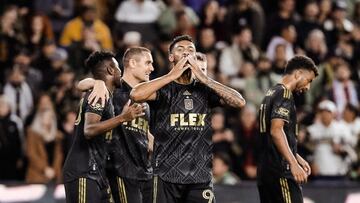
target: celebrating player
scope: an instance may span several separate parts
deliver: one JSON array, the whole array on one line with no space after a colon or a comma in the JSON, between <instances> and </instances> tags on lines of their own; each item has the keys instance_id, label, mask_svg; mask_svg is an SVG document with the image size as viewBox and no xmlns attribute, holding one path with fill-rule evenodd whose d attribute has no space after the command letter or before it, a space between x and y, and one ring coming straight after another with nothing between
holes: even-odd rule
<instances>
[{"instance_id":1,"label":"celebrating player","mask_svg":"<svg viewBox=\"0 0 360 203\"><path fill-rule=\"evenodd\" d=\"M297 134L297 122L295 104L293 93L301 93L309 90L310 84L318 74L317 68L312 60L305 56L295 56L286 64L284 75L281 82L268 90L259 110L259 122L261 141L259 149L261 149L260 154L260 162L258 165L258 175L257 179L261 202L262 203L302 203L303 199L300 184L306 182L311 170L309 165L297 152L296 138Z\"/></svg>"},{"instance_id":2,"label":"celebrating player","mask_svg":"<svg viewBox=\"0 0 360 203\"><path fill-rule=\"evenodd\" d=\"M198 65L196 59L196 49L192 40L189 36L184 35L175 38L169 48L169 57L172 67L171 71L167 74L151 81L142 83L134 87L129 96L136 102L150 101L151 113L150 128L155 137L153 164L154 172L154 196L153 202L161 203L184 202L213 202L214 198L213 190L211 181L212 137L209 121L209 114L211 107L224 103L237 108L245 106L245 101L241 95L236 91L217 82L207 76Z\"/></svg>"},{"instance_id":3,"label":"celebrating player","mask_svg":"<svg viewBox=\"0 0 360 203\"><path fill-rule=\"evenodd\" d=\"M133 105L129 106L130 102L126 104L122 112L119 116L114 117L114 108L111 101L107 102L103 108L99 103L92 105L88 104L88 97L91 92L87 92L80 103L79 114L75 122L76 128L76 133L73 144L68 155L63 169L66 194L66 198L67 202L91 202L95 203L104 202L112 202L109 184L106 178L105 170L107 154L106 143L112 138L112 129L124 122L133 120L135 118L144 115L142 105ZM112 92L116 86L120 86L121 72L113 54L106 52L93 52L86 61L86 66L90 69L95 79L104 81L108 90Z\"/></svg>"},{"instance_id":4,"label":"celebrating player","mask_svg":"<svg viewBox=\"0 0 360 203\"><path fill-rule=\"evenodd\" d=\"M152 136L149 132L149 108L146 108L145 115L124 123L116 128L111 145L110 154L110 167L114 168L109 170L112 174L108 175L111 186L114 199L116 203L124 203L128 202L135 203L145 203L152 202L152 172L151 163L149 158L150 150L152 147ZM129 95L132 87L142 82L149 81L149 75L154 69L152 65L153 61L150 50L143 47L133 47L126 50L123 57L124 73L121 82L121 86L115 88L113 99L113 103L115 108L115 115L121 114L124 106L129 99ZM94 88L93 94L90 97L89 101L92 103L93 98L95 103L99 98L105 102L107 90L103 81L89 78L79 82L78 89L85 90ZM141 105L148 107L146 103Z\"/></svg>"}]
</instances>

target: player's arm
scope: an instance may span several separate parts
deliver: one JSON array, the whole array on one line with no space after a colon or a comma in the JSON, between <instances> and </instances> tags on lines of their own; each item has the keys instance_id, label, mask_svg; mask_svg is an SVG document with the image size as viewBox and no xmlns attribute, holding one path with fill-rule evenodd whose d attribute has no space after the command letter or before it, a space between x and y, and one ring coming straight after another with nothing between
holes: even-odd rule
<instances>
[{"instance_id":1,"label":"player's arm","mask_svg":"<svg viewBox=\"0 0 360 203\"><path fill-rule=\"evenodd\" d=\"M157 95L156 92L161 88L180 77L184 71L188 68L190 68L188 66L184 66L187 60L184 56L174 67L173 67L169 73L163 76L150 81L141 83L135 86L132 90L130 94L130 97L133 101L138 102L143 102L151 100L155 100Z\"/></svg>"},{"instance_id":2,"label":"player's arm","mask_svg":"<svg viewBox=\"0 0 360 203\"><path fill-rule=\"evenodd\" d=\"M102 116L96 113L88 112L85 113L85 117L84 132L85 138L90 139L96 136L104 133L109 131L124 122L133 120L134 118L142 116L145 114L144 111L146 107L146 106L138 104L132 104L130 107L130 100L129 100L126 105L125 105L121 114L113 118L104 121L100 121Z\"/></svg>"},{"instance_id":3,"label":"player's arm","mask_svg":"<svg viewBox=\"0 0 360 203\"><path fill-rule=\"evenodd\" d=\"M311 173L311 168L307 161L304 159L298 154L296 154L296 157L297 161L300 165L305 171L307 174L308 175L312 174Z\"/></svg>"},{"instance_id":4,"label":"player's arm","mask_svg":"<svg viewBox=\"0 0 360 203\"><path fill-rule=\"evenodd\" d=\"M246 103L245 99L242 96L239 92L216 81L204 74L204 73L197 64L195 60L190 57L189 56L188 60L191 65L191 67L192 71L198 80L207 86L211 89L217 94L221 97L221 101L226 104L230 106L238 108L242 108Z\"/></svg>"},{"instance_id":5,"label":"player's arm","mask_svg":"<svg viewBox=\"0 0 360 203\"><path fill-rule=\"evenodd\" d=\"M307 175L298 163L296 158L293 154L288 144L288 142L285 133L283 129L285 123L284 119L276 118L271 120L271 126L270 131L272 139L276 147L279 152L285 159L290 165L291 172L295 179L298 183L305 183L307 180Z\"/></svg>"},{"instance_id":6,"label":"player's arm","mask_svg":"<svg viewBox=\"0 0 360 203\"><path fill-rule=\"evenodd\" d=\"M93 90L90 94L88 99L88 103L94 105L100 100L101 102L101 106L104 107L106 102L109 98L109 91L108 91L104 82L105 81L100 80L96 80L92 78L87 78L80 81L77 86L77 89L81 91L86 91L90 89L94 89Z\"/></svg>"}]
</instances>

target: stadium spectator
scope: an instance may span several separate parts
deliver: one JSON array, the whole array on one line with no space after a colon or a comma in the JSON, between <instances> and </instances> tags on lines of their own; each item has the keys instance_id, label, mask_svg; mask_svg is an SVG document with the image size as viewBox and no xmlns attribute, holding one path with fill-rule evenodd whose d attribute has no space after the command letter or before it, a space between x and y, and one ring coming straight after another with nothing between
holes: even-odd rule
<instances>
[{"instance_id":1,"label":"stadium spectator","mask_svg":"<svg viewBox=\"0 0 360 203\"><path fill-rule=\"evenodd\" d=\"M155 25L160 15L160 9L158 3L153 1L147 0L126 0L121 3L117 9L115 14L116 26L115 31L115 35L120 36L127 32L131 31L135 31L139 32L143 37L144 42L153 42L157 39L157 35L158 31Z\"/></svg>"},{"instance_id":2,"label":"stadium spectator","mask_svg":"<svg viewBox=\"0 0 360 203\"><path fill-rule=\"evenodd\" d=\"M239 115L239 121L240 121L237 125L233 127L235 134L235 141L239 148L239 155L238 155L232 159L237 161L233 162L233 168L235 173L243 180L247 180L252 179L253 181L256 177L256 173L257 167L256 168L258 158L256 153L257 149L256 141L258 138L257 113L256 109L253 105L248 103L242 110Z\"/></svg>"},{"instance_id":3,"label":"stadium spectator","mask_svg":"<svg viewBox=\"0 0 360 203\"><path fill-rule=\"evenodd\" d=\"M247 61L251 62L255 62L259 56L259 52L255 45L253 44L252 39L252 33L249 27L243 27L236 32L233 36L232 41L232 45L224 49L221 54L219 61L219 68L222 73L227 76L231 78L231 77L236 76L241 72L241 68L243 64Z\"/></svg>"},{"instance_id":4,"label":"stadium spectator","mask_svg":"<svg viewBox=\"0 0 360 203\"><path fill-rule=\"evenodd\" d=\"M334 1L330 18L326 20L323 24L323 28L325 32L326 37L328 46L331 47L335 46L343 33L350 33L353 29L353 25L351 21L346 18L346 11L348 7L346 1L342 0L337 0L339 1Z\"/></svg>"},{"instance_id":5,"label":"stadium spectator","mask_svg":"<svg viewBox=\"0 0 360 203\"><path fill-rule=\"evenodd\" d=\"M3 164L0 168L0 181L12 180L23 180L22 168L24 164L23 155L24 155L23 148L23 144L20 130L18 128L17 124L19 121L21 119L14 115L11 115L9 102L8 102L3 94L0 97L0 159Z\"/></svg>"},{"instance_id":6,"label":"stadium spectator","mask_svg":"<svg viewBox=\"0 0 360 203\"><path fill-rule=\"evenodd\" d=\"M29 18L27 26L26 35L27 44L26 46L28 47L32 54L32 58L34 58L38 57L41 53L41 49L45 44L46 42L55 40L51 22L50 22L49 18L45 15L37 14L35 14Z\"/></svg>"},{"instance_id":7,"label":"stadium spectator","mask_svg":"<svg viewBox=\"0 0 360 203\"><path fill-rule=\"evenodd\" d=\"M284 72L285 67L287 60L286 49L286 45L284 44L278 44L275 48L274 60L272 62L272 70L275 74L276 76L276 80L279 81L281 77Z\"/></svg>"},{"instance_id":8,"label":"stadium spectator","mask_svg":"<svg viewBox=\"0 0 360 203\"><path fill-rule=\"evenodd\" d=\"M312 59L316 65L319 65L322 60L323 62L323 60L327 54L328 50L324 33L321 30L317 29L312 29L308 34L304 42L304 47L306 55Z\"/></svg>"},{"instance_id":9,"label":"stadium spectator","mask_svg":"<svg viewBox=\"0 0 360 203\"><path fill-rule=\"evenodd\" d=\"M218 55L218 51L216 48L216 38L215 33L213 29L209 27L202 27L204 28L200 28L198 34L198 38L197 51L204 53L214 52L214 54Z\"/></svg>"},{"instance_id":10,"label":"stadium spectator","mask_svg":"<svg viewBox=\"0 0 360 203\"><path fill-rule=\"evenodd\" d=\"M162 34L159 38L158 44L157 42L152 50L151 49L152 53L154 62L154 67L156 67L152 73L152 75L154 78L159 77L168 73L169 69L168 52L168 48L172 40L170 35L166 34Z\"/></svg>"},{"instance_id":11,"label":"stadium spectator","mask_svg":"<svg viewBox=\"0 0 360 203\"><path fill-rule=\"evenodd\" d=\"M58 130L57 123L56 115L53 107L43 107L39 104L33 121L27 129L27 142L26 146L28 159L28 167L26 177L26 182L31 183L47 183L51 181L55 181L58 183L62 182L62 176L61 169L63 161L62 141L63 137L62 133Z\"/></svg>"},{"instance_id":12,"label":"stadium spectator","mask_svg":"<svg viewBox=\"0 0 360 203\"><path fill-rule=\"evenodd\" d=\"M347 103L349 103L355 106L359 106L360 91L358 86L355 82L350 79L351 75L349 64L345 62L343 62L334 67L335 69L335 75L336 79L334 81L330 90L328 91L329 99L335 102L337 109L338 115L336 116L340 119Z\"/></svg>"},{"instance_id":13,"label":"stadium spectator","mask_svg":"<svg viewBox=\"0 0 360 203\"><path fill-rule=\"evenodd\" d=\"M231 29L227 29L227 34L230 39L232 33L237 32L240 28L245 27L249 27L251 31L252 35L254 39L254 43L260 47L263 36L263 32L265 27L265 20L263 11L256 1L250 0L235 1L237 2L233 5L235 6L230 7L225 17L225 25Z\"/></svg>"},{"instance_id":14,"label":"stadium spectator","mask_svg":"<svg viewBox=\"0 0 360 203\"><path fill-rule=\"evenodd\" d=\"M47 58L48 62L48 66L44 69L41 71L44 73L42 74L48 76L43 79L42 85L43 83L43 89L46 90L51 89L52 86L56 85L56 79L63 71L71 69L67 63L68 55L66 51L64 49L60 48L56 48L54 52ZM81 72L81 70L77 70L75 71Z\"/></svg>"},{"instance_id":15,"label":"stadium spectator","mask_svg":"<svg viewBox=\"0 0 360 203\"><path fill-rule=\"evenodd\" d=\"M233 185L234 185L240 182L240 180L235 174L230 171L231 166L231 162L230 158L227 154L221 153L217 153L214 155L213 162L213 178L214 183L218 184Z\"/></svg>"},{"instance_id":16,"label":"stadium spectator","mask_svg":"<svg viewBox=\"0 0 360 203\"><path fill-rule=\"evenodd\" d=\"M77 115L75 111L71 110L70 110L64 114L66 115L62 117L61 116L61 120L59 128L63 135L64 135L62 144L63 148L63 153L64 157L66 157L71 147L74 137L75 128L74 124L76 120Z\"/></svg>"},{"instance_id":17,"label":"stadium spectator","mask_svg":"<svg viewBox=\"0 0 360 203\"><path fill-rule=\"evenodd\" d=\"M40 13L49 17L50 18L52 27L56 37L56 39L58 39L67 21L73 16L74 10L74 1L72 0L58 0L54 1L44 0L34 0L33 2L34 10L38 13Z\"/></svg>"},{"instance_id":18,"label":"stadium spectator","mask_svg":"<svg viewBox=\"0 0 360 203\"><path fill-rule=\"evenodd\" d=\"M174 32L177 26L176 13L179 12L185 12L185 14L190 21L192 25L193 25L197 26L199 23L199 19L193 9L187 6L180 0L164 0L165 5L164 6L162 10L158 20L158 24L162 33L171 34Z\"/></svg>"},{"instance_id":19,"label":"stadium spectator","mask_svg":"<svg viewBox=\"0 0 360 203\"><path fill-rule=\"evenodd\" d=\"M33 107L33 96L30 88L28 84L25 80L25 78L24 74L20 69L19 67L15 65L12 69L9 74L8 81L5 86L4 89L4 96L9 100L11 108L11 113L15 115L16 115L22 119L24 122L31 111Z\"/></svg>"},{"instance_id":20,"label":"stadium spectator","mask_svg":"<svg viewBox=\"0 0 360 203\"><path fill-rule=\"evenodd\" d=\"M317 2L314 0L309 0L308 2L307 0L304 10L304 15L301 21L296 26L298 34L298 37L297 41L303 46L306 38L307 38L310 32L315 29L321 29L321 26L318 21L319 10L319 6Z\"/></svg>"},{"instance_id":21,"label":"stadium spectator","mask_svg":"<svg viewBox=\"0 0 360 203\"><path fill-rule=\"evenodd\" d=\"M211 120L211 127L213 131L212 140L214 144L213 151L215 153L219 152L220 153L224 153L232 157L235 153L236 155L237 147L235 142L235 137L234 132L230 129L226 127L225 122L225 113L223 109L221 108L216 108L212 111Z\"/></svg>"},{"instance_id":22,"label":"stadium spectator","mask_svg":"<svg viewBox=\"0 0 360 203\"><path fill-rule=\"evenodd\" d=\"M90 6L83 6L81 9L80 16L73 19L67 23L62 33L60 40L60 45L68 48L75 43L78 43L84 40L84 34L86 37L88 33L83 32L90 32L92 31L95 36L95 39L99 41L101 50L102 49L112 50L113 48L112 40L110 31L109 27L96 16L95 8Z\"/></svg>"},{"instance_id":23,"label":"stadium spectator","mask_svg":"<svg viewBox=\"0 0 360 203\"><path fill-rule=\"evenodd\" d=\"M357 107L351 104L347 104L343 112L343 119L339 122L348 127L349 128L351 132L351 141L349 144L351 145L354 149L359 142L360 138L360 119Z\"/></svg>"},{"instance_id":24,"label":"stadium spectator","mask_svg":"<svg viewBox=\"0 0 360 203\"><path fill-rule=\"evenodd\" d=\"M59 74L55 80L55 86L54 86L50 89L50 93L53 100L57 109L58 109L57 113L61 116L65 116L66 111L70 108L76 106L77 106L80 97L81 97L81 93L75 88L73 88L75 84L75 74L73 71L69 70L65 70Z\"/></svg>"},{"instance_id":25,"label":"stadium spectator","mask_svg":"<svg viewBox=\"0 0 360 203\"><path fill-rule=\"evenodd\" d=\"M177 24L173 33L173 36L184 35L186 34L190 36L195 39L196 35L196 27L188 16L184 10L181 10L175 13L176 18Z\"/></svg>"},{"instance_id":26,"label":"stadium spectator","mask_svg":"<svg viewBox=\"0 0 360 203\"><path fill-rule=\"evenodd\" d=\"M224 24L226 10L225 8L220 6L218 1L214 0L208 0L204 5L200 15L200 23L199 27L202 28L208 28L213 30L217 41L225 41L226 37L223 32L225 27Z\"/></svg>"},{"instance_id":27,"label":"stadium spectator","mask_svg":"<svg viewBox=\"0 0 360 203\"><path fill-rule=\"evenodd\" d=\"M332 9L332 1L330 0L320 0L319 3L319 12L318 21L320 25L324 25L323 24L330 16Z\"/></svg>"},{"instance_id":28,"label":"stadium spectator","mask_svg":"<svg viewBox=\"0 0 360 203\"><path fill-rule=\"evenodd\" d=\"M12 61L15 54L16 50L20 45L21 44L20 35L23 33L18 32L15 25L18 19L17 7L15 6L8 6L3 12L0 17L1 22L0 23L0 64L2 68L0 70L0 76L1 84L4 85L5 77L6 70L12 65Z\"/></svg>"},{"instance_id":29,"label":"stadium spectator","mask_svg":"<svg viewBox=\"0 0 360 203\"><path fill-rule=\"evenodd\" d=\"M268 89L274 85L278 82L277 77L273 72L271 69L272 65L269 59L264 56L261 56L258 61L257 64L256 69L257 71L255 75L246 79L245 83L244 92L248 102L251 103L257 107L259 107L264 95Z\"/></svg>"},{"instance_id":30,"label":"stadium spectator","mask_svg":"<svg viewBox=\"0 0 360 203\"><path fill-rule=\"evenodd\" d=\"M274 36L267 47L266 56L272 61L276 60L275 59L276 49L278 46L280 44L285 46L285 59L288 60L294 56L294 48L295 50L294 43L296 42L297 34L295 27L293 24L283 24L283 25L280 29L280 33L278 36Z\"/></svg>"},{"instance_id":31,"label":"stadium spectator","mask_svg":"<svg viewBox=\"0 0 360 203\"><path fill-rule=\"evenodd\" d=\"M295 10L295 6L296 2L295 0L279 0L278 3L279 9L273 10L277 11L271 15L270 16L266 22L266 33L264 41L266 45L274 36L281 35L283 31L283 28L287 26L288 25L294 25L298 23L300 19L300 17ZM272 59L271 56L270 59Z\"/></svg>"},{"instance_id":32,"label":"stadium spectator","mask_svg":"<svg viewBox=\"0 0 360 203\"><path fill-rule=\"evenodd\" d=\"M21 49L14 57L14 62L15 66L19 67L19 68L23 73L26 79L25 80L31 89L32 93L32 94L35 98L39 95L38 94L42 88L43 75L42 74L39 70L31 66L31 53L26 49Z\"/></svg>"},{"instance_id":33,"label":"stadium spectator","mask_svg":"<svg viewBox=\"0 0 360 203\"><path fill-rule=\"evenodd\" d=\"M307 128L309 135L310 140L314 145L314 160L312 164L312 172L314 176L331 176L335 177L337 176L343 178L347 173L349 169L349 165L348 154L345 150L347 145L351 142L351 133L349 128L335 120L335 117L337 109L334 103L328 100L323 100L318 106L318 115L319 120Z\"/></svg>"}]
</instances>

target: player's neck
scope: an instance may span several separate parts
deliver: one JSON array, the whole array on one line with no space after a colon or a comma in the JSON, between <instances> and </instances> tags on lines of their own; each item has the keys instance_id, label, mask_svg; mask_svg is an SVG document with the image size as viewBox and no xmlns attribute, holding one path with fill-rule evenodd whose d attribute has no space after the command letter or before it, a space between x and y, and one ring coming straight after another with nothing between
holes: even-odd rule
<instances>
[{"instance_id":1,"label":"player's neck","mask_svg":"<svg viewBox=\"0 0 360 203\"><path fill-rule=\"evenodd\" d=\"M297 81L290 75L287 75L283 76L283 77L280 83L281 84L287 88L288 90L293 91L295 90Z\"/></svg>"},{"instance_id":2,"label":"player's neck","mask_svg":"<svg viewBox=\"0 0 360 203\"><path fill-rule=\"evenodd\" d=\"M124 76L123 74L122 80L126 82L130 87L133 87L140 83L140 81L138 80L126 71L124 71Z\"/></svg>"},{"instance_id":3,"label":"player's neck","mask_svg":"<svg viewBox=\"0 0 360 203\"><path fill-rule=\"evenodd\" d=\"M115 87L112 81L110 80L105 80L107 81L103 81L105 82L105 86L107 87L108 91L112 93L114 91Z\"/></svg>"}]
</instances>

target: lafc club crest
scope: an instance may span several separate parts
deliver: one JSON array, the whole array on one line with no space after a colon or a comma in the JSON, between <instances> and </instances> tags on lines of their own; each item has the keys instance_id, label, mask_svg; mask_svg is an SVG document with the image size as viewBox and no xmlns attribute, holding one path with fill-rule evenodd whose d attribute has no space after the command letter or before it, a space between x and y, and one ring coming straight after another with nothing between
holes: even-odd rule
<instances>
[{"instance_id":1,"label":"lafc club crest","mask_svg":"<svg viewBox=\"0 0 360 203\"><path fill-rule=\"evenodd\" d=\"M186 99L184 99L184 105L186 110L192 110L193 108L193 100L188 98Z\"/></svg>"}]
</instances>

